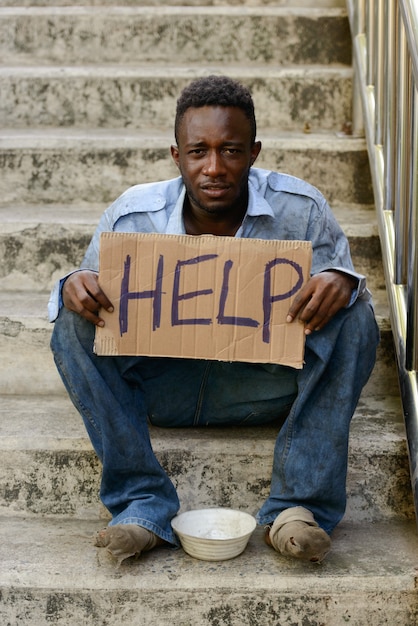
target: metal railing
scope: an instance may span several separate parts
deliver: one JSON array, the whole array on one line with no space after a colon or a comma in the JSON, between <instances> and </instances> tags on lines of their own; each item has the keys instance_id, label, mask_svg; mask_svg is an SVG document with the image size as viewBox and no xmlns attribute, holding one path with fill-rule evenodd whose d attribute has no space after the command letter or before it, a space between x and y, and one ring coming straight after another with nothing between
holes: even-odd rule
<instances>
[{"instance_id":1,"label":"metal railing","mask_svg":"<svg viewBox=\"0 0 418 626\"><path fill-rule=\"evenodd\" d=\"M418 358L418 110L418 0L346 0L353 42L354 87L353 114L353 133L366 136L376 206L384 269L396 355L409 455L412 485L416 512L418 512L418 387L417 380Z\"/></svg>"}]
</instances>

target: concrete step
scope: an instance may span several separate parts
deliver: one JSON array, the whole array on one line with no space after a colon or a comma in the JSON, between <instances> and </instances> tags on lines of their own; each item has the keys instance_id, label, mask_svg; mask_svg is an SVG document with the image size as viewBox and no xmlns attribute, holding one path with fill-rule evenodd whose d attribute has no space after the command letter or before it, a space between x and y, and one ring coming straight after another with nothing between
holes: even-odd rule
<instances>
[{"instance_id":1,"label":"concrete step","mask_svg":"<svg viewBox=\"0 0 418 626\"><path fill-rule=\"evenodd\" d=\"M172 134L159 131L109 130L48 129L20 130L2 129L0 133L0 196L3 204L48 203L111 202L130 185L178 176L178 172L171 158L169 147L174 141ZM332 133L281 133L260 129L258 136L263 143L263 148L257 161L258 166L293 174L307 180L319 188L329 200L349 203L372 204L373 198L366 145L363 139L342 137Z\"/></svg>"},{"instance_id":2,"label":"concrete step","mask_svg":"<svg viewBox=\"0 0 418 626\"><path fill-rule=\"evenodd\" d=\"M55 370L49 348L49 341L52 328L46 317L48 293L54 281L79 266L84 253L98 220L106 205L99 203L92 205L48 205L41 207L37 205L4 206L0 207L0 252L3 259L0 272L0 345L3 357L0 363L0 392L5 393L63 393L63 388ZM382 337L379 353L379 361L368 387L368 394L381 393L398 393L398 386L393 361L393 345L387 309L387 300L380 254L380 248L373 207L341 204L333 204L334 213L349 238L355 267L368 277L368 283L373 294ZM35 368L31 357L37 353L37 363Z\"/></svg>"},{"instance_id":3,"label":"concrete step","mask_svg":"<svg viewBox=\"0 0 418 626\"><path fill-rule=\"evenodd\" d=\"M0 10L0 80L2 85L0 147L0 470L0 624L27 624L169 626L270 626L274 624L380 626L414 626L418 619L416 552L418 548L404 430L376 226L370 210L373 200L365 141L337 133L350 116L351 44L344 0L231 0L220 5L218 0L186 0L187 8L154 0L54 0L3 0ZM175 98L184 84L196 76L213 72L229 73L252 87L264 148L257 165L292 173L313 182L329 199L350 240L355 266L366 274L376 297L376 310L382 337L376 367L353 417L349 450L348 505L345 519L334 533L334 549L321 567L283 559L264 545L259 527L242 557L223 563L200 563L178 550L158 549L116 570L106 553L93 547L91 537L109 518L99 501L100 466L79 417L69 401L54 366L48 343L53 328L46 318L47 294L53 280L78 264L104 207L132 184L178 175L169 155ZM178 487L183 510L203 506L232 506L254 513L268 493L273 448L278 426L258 429L150 430L155 451Z\"/></svg>"},{"instance_id":4,"label":"concrete step","mask_svg":"<svg viewBox=\"0 0 418 626\"><path fill-rule=\"evenodd\" d=\"M2 97L0 103L0 117L4 126L11 128L75 126L81 128L118 128L171 130L176 100L181 90L194 78L202 74L200 65L148 64L123 65L43 66L0 66L0 79L2 86ZM282 68L251 65L245 67L223 63L205 68L205 73L221 73L232 77L247 85L252 92L256 108L258 125L263 128L301 131L309 125L310 130L339 130L351 118L352 98L352 69L345 66L320 66L304 65Z\"/></svg>"},{"instance_id":5,"label":"concrete step","mask_svg":"<svg viewBox=\"0 0 418 626\"><path fill-rule=\"evenodd\" d=\"M3 259L0 269L0 290L17 291L48 291L57 279L79 266L92 235L107 204L100 203L79 205L67 204L35 205L0 205L0 254ZM353 259L356 269L367 276L369 284L377 302L386 304L380 246L374 209L372 206L352 205L334 203L331 208L349 240Z\"/></svg>"},{"instance_id":6,"label":"concrete step","mask_svg":"<svg viewBox=\"0 0 418 626\"><path fill-rule=\"evenodd\" d=\"M239 4L245 6L266 6L271 5L275 6L319 8L320 7L346 7L345 0L208 0L186 0L180 4L186 6L231 6ZM54 0L53 7L72 6L114 6L117 0ZM51 6L51 0L2 0L2 7L21 7L28 6L32 7L41 6ZM117 6L159 6L162 2L159 0L118 0ZM164 6L179 6L179 0L164 0Z\"/></svg>"},{"instance_id":7,"label":"concrete step","mask_svg":"<svg viewBox=\"0 0 418 626\"><path fill-rule=\"evenodd\" d=\"M351 43L346 10L341 8L304 8L233 6L192 6L156 6L10 7L0 8L0 57L3 63L30 63L51 62L59 64L95 63L170 62L174 59L179 63L227 63L238 62L246 64L256 62L279 65L305 63L341 63L349 65L351 61Z\"/></svg>"},{"instance_id":8,"label":"concrete step","mask_svg":"<svg viewBox=\"0 0 418 626\"><path fill-rule=\"evenodd\" d=\"M22 292L15 291L0 293L0 351L2 355L0 362L0 394L64 394L64 389L56 372L49 346L53 326L47 321L47 306L49 294L44 292L38 293L30 291ZM393 342L390 324L385 308L384 315L376 314L381 334L376 366L364 392L368 396L399 393L394 357Z\"/></svg>"},{"instance_id":9,"label":"concrete step","mask_svg":"<svg viewBox=\"0 0 418 626\"><path fill-rule=\"evenodd\" d=\"M85 518L108 517L98 498L100 475L100 465L87 437L81 418L65 396L10 396L2 395L0 412L0 515L29 516L47 515ZM268 495L273 449L279 426L254 428L163 429L151 427L151 436L155 453L177 487L182 510L209 506L244 507L254 515ZM399 398L394 396L361 398L352 422L349 457L347 521L407 520L414 517L403 421Z\"/></svg>"},{"instance_id":10,"label":"concrete step","mask_svg":"<svg viewBox=\"0 0 418 626\"><path fill-rule=\"evenodd\" d=\"M90 626L94 624L141 626L227 626L287 624L333 626L349 623L358 626L416 626L418 616L416 557L418 542L413 523L343 523L334 533L333 550L321 565L293 561L283 558L265 545L261 528L256 530L243 554L229 561L213 562L197 561L180 550L158 548L124 564L117 570L103 549L99 550L92 545L92 536L102 525L100 521L74 520L57 521L48 519L27 520L0 518L0 530L3 540L0 545L0 590L1 594L0 619L3 624L48 624Z\"/></svg>"}]
</instances>

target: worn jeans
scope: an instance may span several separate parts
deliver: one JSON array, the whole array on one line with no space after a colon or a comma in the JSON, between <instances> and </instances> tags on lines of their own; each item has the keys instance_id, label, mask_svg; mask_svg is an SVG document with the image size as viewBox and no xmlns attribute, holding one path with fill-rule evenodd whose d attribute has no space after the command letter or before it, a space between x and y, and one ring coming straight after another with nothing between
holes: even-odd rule
<instances>
[{"instance_id":1,"label":"worn jeans","mask_svg":"<svg viewBox=\"0 0 418 626\"><path fill-rule=\"evenodd\" d=\"M286 411L287 417L276 439L270 494L257 514L259 524L269 524L286 508L301 505L311 510L320 526L329 534L344 515L346 500L346 481L349 427L360 393L373 368L378 340L378 331L371 304L360 300L348 309L341 310L322 330L307 336L304 367L300 370L274 365L163 358L98 356L93 353L94 326L76 314L63 308L55 324L51 345L57 367L73 403L81 414L93 446L102 463L101 499L112 515L111 524L132 523L145 527L170 543L177 544L170 522L179 509L179 500L173 484L155 457L149 437L148 422L165 427L178 427L214 425L257 425L272 422Z\"/></svg>"}]
</instances>

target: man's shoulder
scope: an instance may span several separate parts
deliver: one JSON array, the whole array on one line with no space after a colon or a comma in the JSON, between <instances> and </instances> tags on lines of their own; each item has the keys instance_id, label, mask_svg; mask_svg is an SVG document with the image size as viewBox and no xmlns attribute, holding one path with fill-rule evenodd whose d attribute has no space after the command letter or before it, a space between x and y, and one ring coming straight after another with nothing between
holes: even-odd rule
<instances>
[{"instance_id":1,"label":"man's shoulder","mask_svg":"<svg viewBox=\"0 0 418 626\"><path fill-rule=\"evenodd\" d=\"M123 218L127 218L132 217L135 221L135 228L137 228L139 223L145 222L150 219L151 214L156 215L160 214L169 215L175 206L181 193L183 188L182 179L179 177L174 179L157 182L138 184L128 188L108 207L102 217L104 225L107 230L113 230L116 223ZM126 223L124 227L128 227Z\"/></svg>"},{"instance_id":2,"label":"man's shoulder","mask_svg":"<svg viewBox=\"0 0 418 626\"><path fill-rule=\"evenodd\" d=\"M257 168L252 168L250 174L250 180L256 188L266 196L276 193L284 193L308 198L318 204L320 204L325 200L323 195L315 186L304 180L295 176L283 173Z\"/></svg>"},{"instance_id":3,"label":"man's shoulder","mask_svg":"<svg viewBox=\"0 0 418 626\"><path fill-rule=\"evenodd\" d=\"M168 180L146 183L137 184L128 188L116 199L111 208L120 210L125 213L130 212L148 212L158 210L164 207L167 203L176 202L182 187L182 180L180 176L176 178Z\"/></svg>"}]
</instances>

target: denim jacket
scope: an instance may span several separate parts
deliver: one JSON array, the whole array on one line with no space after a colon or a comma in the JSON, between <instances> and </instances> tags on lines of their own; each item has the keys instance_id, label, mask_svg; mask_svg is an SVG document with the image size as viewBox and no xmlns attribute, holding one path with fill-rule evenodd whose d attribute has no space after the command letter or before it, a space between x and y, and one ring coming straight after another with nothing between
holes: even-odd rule
<instances>
[{"instance_id":1,"label":"denim jacket","mask_svg":"<svg viewBox=\"0 0 418 626\"><path fill-rule=\"evenodd\" d=\"M353 291L349 306L359 297L370 299L370 294L366 288L366 278L354 271L347 239L322 194L310 184L293 176L252 167L249 176L249 199L246 215L235 236L246 238L311 241L313 253L311 275L330 269L336 269L356 278L359 284ZM166 181L136 185L126 190L103 214L79 269L99 270L99 248L100 234L104 231L185 234L182 212L185 194L182 177ZM55 320L62 305L61 288L68 275L56 282L51 293L48 308L50 322Z\"/></svg>"}]
</instances>

